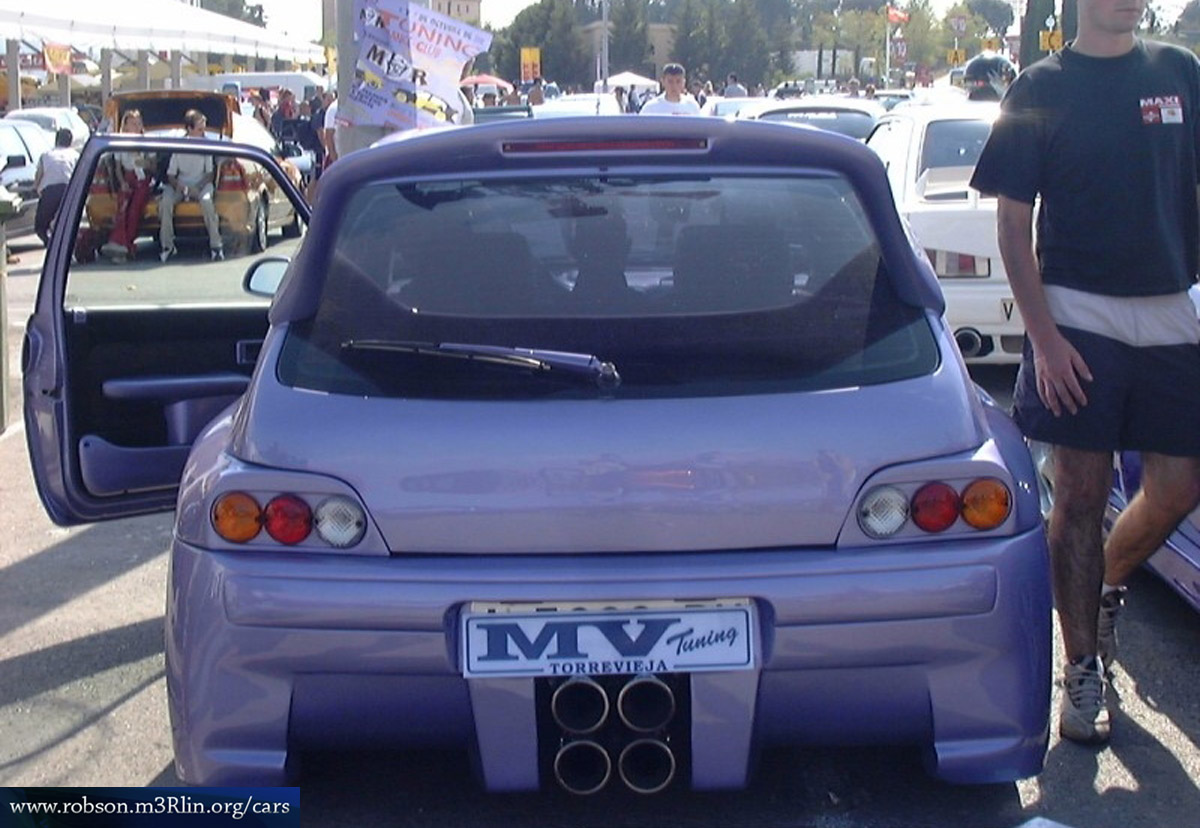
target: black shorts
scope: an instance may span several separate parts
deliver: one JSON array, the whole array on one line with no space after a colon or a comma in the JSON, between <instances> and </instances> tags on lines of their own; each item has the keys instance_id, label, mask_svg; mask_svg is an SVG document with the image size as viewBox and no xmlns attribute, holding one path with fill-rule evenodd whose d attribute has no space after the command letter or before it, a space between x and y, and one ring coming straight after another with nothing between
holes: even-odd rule
<instances>
[{"instance_id":1,"label":"black shorts","mask_svg":"<svg viewBox=\"0 0 1200 828\"><path fill-rule=\"evenodd\" d=\"M1135 347L1101 335L1060 326L1060 330L1083 357L1094 379L1082 384L1089 403L1073 415L1065 411L1057 418L1042 403L1037 392L1036 375L1030 344L1027 338L1014 392L1014 418L1025 435L1031 439L1086 450L1104 451L1137 450L1176 456L1200 456L1200 344Z\"/></svg>"}]
</instances>

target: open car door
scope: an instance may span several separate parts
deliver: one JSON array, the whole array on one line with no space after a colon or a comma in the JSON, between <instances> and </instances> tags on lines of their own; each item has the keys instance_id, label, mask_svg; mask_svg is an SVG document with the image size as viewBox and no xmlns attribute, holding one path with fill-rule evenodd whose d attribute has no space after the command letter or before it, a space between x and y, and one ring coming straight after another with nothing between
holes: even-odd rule
<instances>
[{"instance_id":1,"label":"open car door","mask_svg":"<svg viewBox=\"0 0 1200 828\"><path fill-rule=\"evenodd\" d=\"M250 294L242 284L250 267L264 257L291 257L300 243L310 215L295 166L258 148L225 142L99 135L87 144L65 195L47 254L34 312L27 326L22 357L25 426L39 496L52 519L61 526L172 509L189 447L206 424L236 403L248 385L267 326L268 299ZM188 187L187 199L164 181L166 169L208 172L212 185Z\"/></svg>"}]
</instances>

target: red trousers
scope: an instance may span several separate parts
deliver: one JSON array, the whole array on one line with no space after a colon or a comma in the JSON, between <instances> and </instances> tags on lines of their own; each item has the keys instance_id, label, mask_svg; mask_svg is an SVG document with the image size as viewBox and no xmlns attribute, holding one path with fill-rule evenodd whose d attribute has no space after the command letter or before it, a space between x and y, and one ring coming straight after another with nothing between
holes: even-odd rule
<instances>
[{"instance_id":1,"label":"red trousers","mask_svg":"<svg viewBox=\"0 0 1200 828\"><path fill-rule=\"evenodd\" d=\"M132 255L136 249L134 243L138 235L138 229L142 216L144 207L150 196L150 178L139 179L131 172L126 172L124 185L119 190L117 196L117 208L109 241L126 247Z\"/></svg>"}]
</instances>

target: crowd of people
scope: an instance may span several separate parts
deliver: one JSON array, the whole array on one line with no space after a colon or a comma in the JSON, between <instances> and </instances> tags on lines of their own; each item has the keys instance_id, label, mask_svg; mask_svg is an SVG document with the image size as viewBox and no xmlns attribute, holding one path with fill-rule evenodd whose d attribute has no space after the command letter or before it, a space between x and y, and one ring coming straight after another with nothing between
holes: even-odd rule
<instances>
[{"instance_id":1,"label":"crowd of people","mask_svg":"<svg viewBox=\"0 0 1200 828\"><path fill-rule=\"evenodd\" d=\"M338 155L334 139L337 104L336 95L332 90L317 93L307 100L298 100L294 92L284 88L274 95L270 89L262 88L248 93L243 104L244 111L248 108L253 117L281 141L294 141L302 148L314 153L315 161L312 179L319 178L321 171L335 160Z\"/></svg>"}]
</instances>

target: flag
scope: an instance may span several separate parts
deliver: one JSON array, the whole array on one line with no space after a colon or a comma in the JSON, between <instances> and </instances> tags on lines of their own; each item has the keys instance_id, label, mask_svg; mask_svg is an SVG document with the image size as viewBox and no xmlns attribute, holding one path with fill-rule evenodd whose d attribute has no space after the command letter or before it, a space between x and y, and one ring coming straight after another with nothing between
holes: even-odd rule
<instances>
[{"instance_id":1,"label":"flag","mask_svg":"<svg viewBox=\"0 0 1200 828\"><path fill-rule=\"evenodd\" d=\"M70 74L72 69L71 60L72 56L70 46L45 42L43 46L43 55L46 72L54 74Z\"/></svg>"},{"instance_id":2,"label":"flag","mask_svg":"<svg viewBox=\"0 0 1200 828\"><path fill-rule=\"evenodd\" d=\"M909 14L893 6L889 5L887 8L887 13L888 23L895 24L907 23L909 20Z\"/></svg>"}]
</instances>

